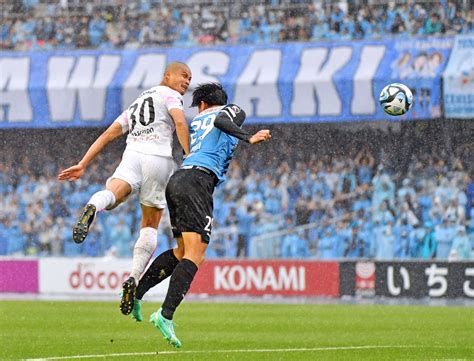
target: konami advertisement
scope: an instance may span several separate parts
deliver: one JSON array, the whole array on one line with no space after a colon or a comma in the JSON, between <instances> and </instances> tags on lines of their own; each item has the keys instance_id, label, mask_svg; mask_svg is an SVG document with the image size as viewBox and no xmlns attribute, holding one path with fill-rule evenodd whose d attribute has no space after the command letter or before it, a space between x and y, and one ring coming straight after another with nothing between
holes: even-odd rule
<instances>
[{"instance_id":1,"label":"konami advertisement","mask_svg":"<svg viewBox=\"0 0 474 361\"><path fill-rule=\"evenodd\" d=\"M190 292L196 294L221 295L251 295L255 296L268 295L297 296L316 296L339 297L339 266L337 262L290 261L205 261L200 268L193 282Z\"/></svg>"}]
</instances>

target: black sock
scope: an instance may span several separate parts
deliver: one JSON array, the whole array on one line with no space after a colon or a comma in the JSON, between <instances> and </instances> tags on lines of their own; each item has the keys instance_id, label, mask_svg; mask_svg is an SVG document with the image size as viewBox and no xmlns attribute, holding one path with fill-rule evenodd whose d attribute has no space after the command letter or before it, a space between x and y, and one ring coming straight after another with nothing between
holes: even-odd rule
<instances>
[{"instance_id":1,"label":"black sock","mask_svg":"<svg viewBox=\"0 0 474 361\"><path fill-rule=\"evenodd\" d=\"M172 274L175 267L179 264L179 260L175 256L172 249L169 249L158 256L152 263L140 280L136 292L136 298L141 300L142 298L149 289L155 286L168 277Z\"/></svg>"},{"instance_id":2,"label":"black sock","mask_svg":"<svg viewBox=\"0 0 474 361\"><path fill-rule=\"evenodd\" d=\"M188 291L198 268L196 264L190 260L184 258L176 267L171 277L168 291L162 307L162 316L170 320L172 319L175 311Z\"/></svg>"}]
</instances>

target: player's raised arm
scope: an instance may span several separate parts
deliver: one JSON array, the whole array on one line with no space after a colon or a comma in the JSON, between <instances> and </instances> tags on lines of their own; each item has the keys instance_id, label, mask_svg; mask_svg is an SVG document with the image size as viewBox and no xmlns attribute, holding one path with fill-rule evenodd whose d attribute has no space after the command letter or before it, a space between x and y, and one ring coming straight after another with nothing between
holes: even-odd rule
<instances>
[{"instance_id":1,"label":"player's raised arm","mask_svg":"<svg viewBox=\"0 0 474 361\"><path fill-rule=\"evenodd\" d=\"M246 116L245 112L238 105L230 104L224 107L219 113L215 119L214 126L224 132L248 143L255 144L271 139L270 130L262 130L253 135L241 127L245 120Z\"/></svg>"},{"instance_id":2,"label":"player's raised arm","mask_svg":"<svg viewBox=\"0 0 474 361\"><path fill-rule=\"evenodd\" d=\"M77 180L83 175L85 170L89 164L105 147L108 144L119 137L123 134L123 126L117 121L115 121L102 133L90 147L82 159L79 163L64 170L60 172L58 176L58 180Z\"/></svg>"},{"instance_id":3,"label":"player's raised arm","mask_svg":"<svg viewBox=\"0 0 474 361\"><path fill-rule=\"evenodd\" d=\"M184 111L180 109L176 108L171 108L169 112L175 123L176 129L176 133L179 141L186 155L188 155L190 151L189 144L189 129L185 118Z\"/></svg>"}]
</instances>

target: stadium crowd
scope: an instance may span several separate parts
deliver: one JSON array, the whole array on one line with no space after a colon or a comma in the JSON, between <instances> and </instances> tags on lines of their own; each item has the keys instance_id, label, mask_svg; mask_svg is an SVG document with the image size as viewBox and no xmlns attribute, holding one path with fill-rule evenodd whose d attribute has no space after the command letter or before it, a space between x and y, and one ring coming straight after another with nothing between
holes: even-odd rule
<instances>
[{"instance_id":1,"label":"stadium crowd","mask_svg":"<svg viewBox=\"0 0 474 361\"><path fill-rule=\"evenodd\" d=\"M2 5L2 21L0 27L0 49L33 50L98 48L102 49L200 45L223 44L265 44L293 41L372 39L394 36L401 37L466 33L474 31L474 10L468 1L459 0L439 1L408 1L400 3L385 0L368 6L364 1L316 2L305 0L296 1L284 0L225 2L211 0L194 2L190 1L126 0L96 0L87 2L75 0L21 0Z\"/></svg>"},{"instance_id":2,"label":"stadium crowd","mask_svg":"<svg viewBox=\"0 0 474 361\"><path fill-rule=\"evenodd\" d=\"M345 131L335 128L310 125L273 126L274 139L261 147L260 152L250 154L250 147L239 146L235 160L229 170L227 182L216 190L213 237L208 250L208 257L293 258L333 259L340 258L393 259L472 259L474 242L474 215L473 146L467 132L460 132L453 143L456 147L448 151L443 141L443 132L432 125L420 132L418 125L406 124L401 131L393 134L372 129ZM73 134L86 148L98 131L68 129L32 132L28 134L29 144L36 149L26 157L14 149L26 133L20 131L0 133L3 150L0 157L0 254L88 256L111 255L128 258L139 230L140 210L136 197L112 212L100 214L84 244L77 245L71 241L71 227L91 194L100 189L118 164L123 142L114 143L87 171L80 181L59 183L55 177L59 170L75 162L83 150L76 147L62 147L58 153L58 144L69 144ZM158 254L172 245L168 221L165 217L160 227Z\"/></svg>"}]
</instances>

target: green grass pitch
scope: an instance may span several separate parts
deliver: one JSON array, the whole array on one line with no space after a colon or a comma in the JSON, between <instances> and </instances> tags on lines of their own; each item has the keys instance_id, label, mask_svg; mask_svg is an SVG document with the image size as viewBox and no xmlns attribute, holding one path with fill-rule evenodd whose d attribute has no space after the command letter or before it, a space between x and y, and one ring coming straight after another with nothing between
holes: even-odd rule
<instances>
[{"instance_id":1,"label":"green grass pitch","mask_svg":"<svg viewBox=\"0 0 474 361\"><path fill-rule=\"evenodd\" d=\"M183 343L183 349L176 350L167 345L158 332L148 321L148 317L159 306L154 303L144 303L143 308L145 320L139 324L120 314L117 302L9 301L0 301L0 359L65 359L69 355L75 359L96 360L112 359L117 360L275 360L407 360L474 359L474 307L389 306L385 305L353 305L214 303L184 302L175 316L176 332Z\"/></svg>"}]
</instances>

